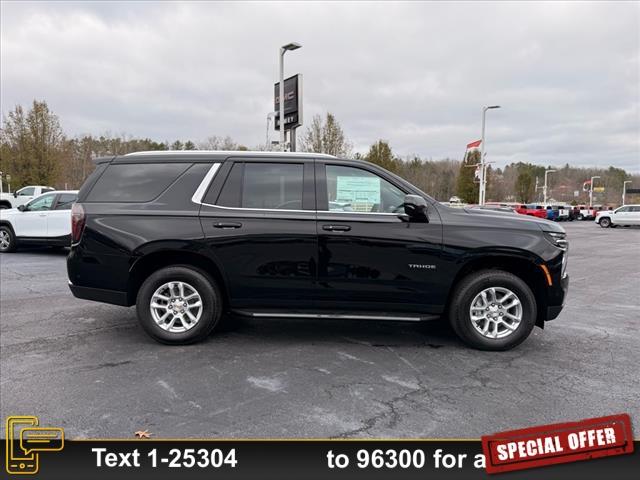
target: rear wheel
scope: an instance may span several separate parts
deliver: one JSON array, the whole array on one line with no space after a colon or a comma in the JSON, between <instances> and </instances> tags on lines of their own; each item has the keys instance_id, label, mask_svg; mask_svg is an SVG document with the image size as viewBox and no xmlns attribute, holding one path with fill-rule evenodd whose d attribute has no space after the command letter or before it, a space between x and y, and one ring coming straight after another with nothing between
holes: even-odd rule
<instances>
[{"instance_id":1,"label":"rear wheel","mask_svg":"<svg viewBox=\"0 0 640 480\"><path fill-rule=\"evenodd\" d=\"M8 226L4 225L0 227L0 252L6 253L15 251L16 247L16 239L13 230Z\"/></svg>"},{"instance_id":2,"label":"rear wheel","mask_svg":"<svg viewBox=\"0 0 640 480\"><path fill-rule=\"evenodd\" d=\"M216 282L204 272L191 266L179 265L164 268L155 272L142 284L137 297L137 312L139 321L144 330L156 341L167 344L187 344L197 342L208 336L219 323L222 312L222 297Z\"/></svg>"},{"instance_id":3,"label":"rear wheel","mask_svg":"<svg viewBox=\"0 0 640 480\"><path fill-rule=\"evenodd\" d=\"M484 270L470 275L461 281L454 292L449 313L449 319L453 329L463 342L475 348L483 350L509 350L524 341L530 334L535 324L537 309L535 299L531 290L525 282L511 273L495 270Z\"/></svg>"},{"instance_id":4,"label":"rear wheel","mask_svg":"<svg viewBox=\"0 0 640 480\"><path fill-rule=\"evenodd\" d=\"M578 220L582 220L584 219L584 215L580 213L579 214L578 213L576 217L577 219Z\"/></svg>"},{"instance_id":5,"label":"rear wheel","mask_svg":"<svg viewBox=\"0 0 640 480\"><path fill-rule=\"evenodd\" d=\"M604 217L600 219L599 223L602 228L608 228L611 226L611 222L610 218L606 217Z\"/></svg>"}]
</instances>

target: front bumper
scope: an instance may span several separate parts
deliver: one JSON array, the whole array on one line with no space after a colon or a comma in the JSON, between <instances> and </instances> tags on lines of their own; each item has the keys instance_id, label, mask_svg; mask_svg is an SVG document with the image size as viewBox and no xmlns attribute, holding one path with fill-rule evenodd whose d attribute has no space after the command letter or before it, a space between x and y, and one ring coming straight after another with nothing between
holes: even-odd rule
<instances>
[{"instance_id":1,"label":"front bumper","mask_svg":"<svg viewBox=\"0 0 640 480\"><path fill-rule=\"evenodd\" d=\"M550 305L547 308L546 321L552 320L558 317L562 310L568 293L569 283L569 277L566 273L562 278L560 284L559 290L554 297L559 301L560 304Z\"/></svg>"}]
</instances>

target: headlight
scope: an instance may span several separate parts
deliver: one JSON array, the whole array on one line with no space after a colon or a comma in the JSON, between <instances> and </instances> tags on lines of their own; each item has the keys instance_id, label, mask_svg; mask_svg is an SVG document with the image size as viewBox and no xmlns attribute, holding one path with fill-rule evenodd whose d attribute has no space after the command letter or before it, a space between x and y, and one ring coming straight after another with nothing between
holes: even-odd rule
<instances>
[{"instance_id":1,"label":"headlight","mask_svg":"<svg viewBox=\"0 0 640 480\"><path fill-rule=\"evenodd\" d=\"M566 233L554 232L545 232L544 233L547 240L555 246L564 250L568 250L568 242L566 238Z\"/></svg>"}]
</instances>

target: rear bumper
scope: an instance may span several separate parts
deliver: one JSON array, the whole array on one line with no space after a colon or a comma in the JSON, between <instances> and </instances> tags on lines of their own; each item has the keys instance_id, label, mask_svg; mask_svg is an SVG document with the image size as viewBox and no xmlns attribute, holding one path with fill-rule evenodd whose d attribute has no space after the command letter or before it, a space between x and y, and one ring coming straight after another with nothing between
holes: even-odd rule
<instances>
[{"instance_id":1,"label":"rear bumper","mask_svg":"<svg viewBox=\"0 0 640 480\"><path fill-rule=\"evenodd\" d=\"M562 310L568 293L569 283L569 276L565 275L561 280L559 289L560 291L556 293L555 297L560 300L559 304L553 305L549 305L547 309L546 321L552 320L558 317Z\"/></svg>"},{"instance_id":2,"label":"rear bumper","mask_svg":"<svg viewBox=\"0 0 640 480\"><path fill-rule=\"evenodd\" d=\"M127 292L94 288L90 287L85 287L74 285L69 281L69 287L73 295L77 298L122 306L131 306L129 305Z\"/></svg>"}]
</instances>

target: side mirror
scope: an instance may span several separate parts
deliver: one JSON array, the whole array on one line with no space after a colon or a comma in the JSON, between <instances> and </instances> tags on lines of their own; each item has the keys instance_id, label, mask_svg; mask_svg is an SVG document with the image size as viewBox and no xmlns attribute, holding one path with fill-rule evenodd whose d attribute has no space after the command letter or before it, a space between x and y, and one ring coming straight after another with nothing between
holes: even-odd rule
<instances>
[{"instance_id":1,"label":"side mirror","mask_svg":"<svg viewBox=\"0 0 640 480\"><path fill-rule=\"evenodd\" d=\"M422 197L418 195L413 195L409 194L404 197L404 211L407 216L412 220L419 221L428 222L427 208L427 204L426 200Z\"/></svg>"},{"instance_id":2,"label":"side mirror","mask_svg":"<svg viewBox=\"0 0 640 480\"><path fill-rule=\"evenodd\" d=\"M18 194L16 190L13 194L14 198L17 198Z\"/></svg>"},{"instance_id":3,"label":"side mirror","mask_svg":"<svg viewBox=\"0 0 640 480\"><path fill-rule=\"evenodd\" d=\"M23 212L27 210L27 209L26 205L22 204L24 205L20 205L16 208L20 211Z\"/></svg>"}]
</instances>

